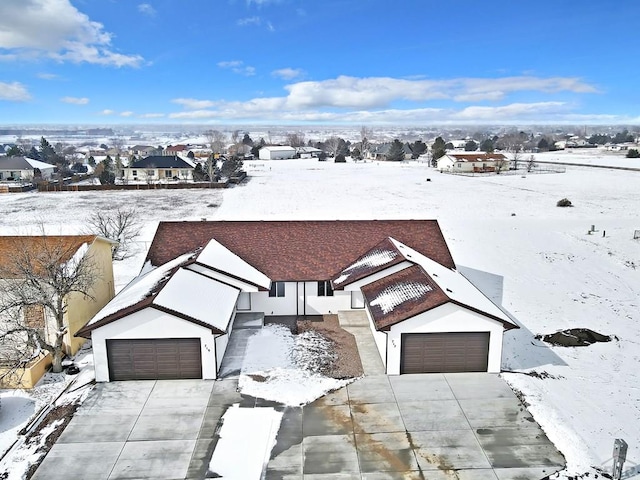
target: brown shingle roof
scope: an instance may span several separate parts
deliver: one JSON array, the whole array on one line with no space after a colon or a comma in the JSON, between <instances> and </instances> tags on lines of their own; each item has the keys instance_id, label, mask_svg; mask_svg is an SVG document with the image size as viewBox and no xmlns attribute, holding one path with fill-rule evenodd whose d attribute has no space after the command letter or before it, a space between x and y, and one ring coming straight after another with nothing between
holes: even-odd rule
<instances>
[{"instance_id":1,"label":"brown shingle roof","mask_svg":"<svg viewBox=\"0 0 640 480\"><path fill-rule=\"evenodd\" d=\"M440 288L423 270L419 265L414 265L366 285L361 288L363 294L377 330L386 330L393 325L419 314L434 308L450 301L449 297Z\"/></svg>"},{"instance_id":2,"label":"brown shingle roof","mask_svg":"<svg viewBox=\"0 0 640 480\"><path fill-rule=\"evenodd\" d=\"M340 274L332 279L334 289L341 289L348 285L401 262L405 260L404 256L396 247L389 237L387 237L373 248L360 257L354 262L341 271Z\"/></svg>"},{"instance_id":3,"label":"brown shingle roof","mask_svg":"<svg viewBox=\"0 0 640 480\"><path fill-rule=\"evenodd\" d=\"M44 260L49 261L57 258L62 263L68 261L78 250L84 243L91 244L96 240L96 235L71 235L67 236L0 236L0 276L7 278L14 276L13 272L15 268L15 259L17 255L22 255L27 254L31 257L36 257L42 254L49 255L53 257Z\"/></svg>"},{"instance_id":4,"label":"brown shingle roof","mask_svg":"<svg viewBox=\"0 0 640 480\"><path fill-rule=\"evenodd\" d=\"M184 253L205 245L212 237L273 280L284 281L324 280L332 278L344 268L388 237L392 237L447 267L456 268L440 228L436 220L356 220L352 221L242 221L160 222L147 256L153 266L161 265Z\"/></svg>"}]
</instances>

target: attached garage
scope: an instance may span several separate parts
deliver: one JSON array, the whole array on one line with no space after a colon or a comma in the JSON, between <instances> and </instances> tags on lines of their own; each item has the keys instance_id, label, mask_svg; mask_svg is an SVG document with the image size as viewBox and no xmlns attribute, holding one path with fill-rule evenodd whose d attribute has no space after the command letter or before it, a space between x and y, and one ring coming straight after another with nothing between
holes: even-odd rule
<instances>
[{"instance_id":1,"label":"attached garage","mask_svg":"<svg viewBox=\"0 0 640 480\"><path fill-rule=\"evenodd\" d=\"M414 333L401 335L401 361L400 374L422 373L486 372L488 367L490 332L448 332L446 333Z\"/></svg>"},{"instance_id":2,"label":"attached garage","mask_svg":"<svg viewBox=\"0 0 640 480\"><path fill-rule=\"evenodd\" d=\"M126 339L122 340L110 339L106 340L107 355L110 381L127 380L172 379L202 379L201 338L164 338L162 339Z\"/></svg>"}]
</instances>

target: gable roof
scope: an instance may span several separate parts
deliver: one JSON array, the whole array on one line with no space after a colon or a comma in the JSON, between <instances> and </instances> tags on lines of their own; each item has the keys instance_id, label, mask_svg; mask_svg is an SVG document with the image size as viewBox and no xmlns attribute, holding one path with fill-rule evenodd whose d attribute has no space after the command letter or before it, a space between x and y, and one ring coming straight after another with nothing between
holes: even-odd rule
<instances>
[{"instance_id":1,"label":"gable roof","mask_svg":"<svg viewBox=\"0 0 640 480\"><path fill-rule=\"evenodd\" d=\"M403 261L405 258L388 236L378 244L357 259L341 271L338 276L334 277L332 281L334 289L340 289L361 279L371 275Z\"/></svg>"},{"instance_id":2,"label":"gable roof","mask_svg":"<svg viewBox=\"0 0 640 480\"><path fill-rule=\"evenodd\" d=\"M370 283L361 288L377 329L384 330L395 324L448 302L467 308L502 323L506 329L518 328L507 315L458 271L444 266L428 258L412 248L394 239L390 239L402 254L404 259L413 263L414 265Z\"/></svg>"},{"instance_id":3,"label":"gable roof","mask_svg":"<svg viewBox=\"0 0 640 480\"><path fill-rule=\"evenodd\" d=\"M168 168L191 169L195 167L192 164L181 158L175 155L153 155L155 156L150 156L134 161L132 165L128 168L137 169L163 169Z\"/></svg>"},{"instance_id":4,"label":"gable roof","mask_svg":"<svg viewBox=\"0 0 640 480\"><path fill-rule=\"evenodd\" d=\"M346 267L388 237L393 237L412 246L418 251L444 266L452 269L455 265L437 221L433 220L337 220L333 221L232 221L160 222L146 258L154 266L159 266L185 253L206 245L212 238L272 280L279 281L304 281L325 280L333 278Z\"/></svg>"},{"instance_id":5,"label":"gable roof","mask_svg":"<svg viewBox=\"0 0 640 480\"><path fill-rule=\"evenodd\" d=\"M473 153L449 153L446 155L459 162L469 162L488 161L503 160L507 160L507 158L504 154L498 153L492 153L477 152Z\"/></svg>"},{"instance_id":6,"label":"gable roof","mask_svg":"<svg viewBox=\"0 0 640 480\"><path fill-rule=\"evenodd\" d=\"M4 157L0 158L0 170L33 170L34 168L45 169L51 169L55 168L55 165L50 164L33 159L21 156L14 156L12 157Z\"/></svg>"},{"instance_id":7,"label":"gable roof","mask_svg":"<svg viewBox=\"0 0 640 480\"><path fill-rule=\"evenodd\" d=\"M91 245L97 238L111 243L111 241L95 235L41 236L28 236L0 236L0 268L0 274L5 278L16 277L16 272L14 271L16 254L23 252L32 255L37 255L48 250L59 259L61 264L70 260L82 249L83 245Z\"/></svg>"}]
</instances>

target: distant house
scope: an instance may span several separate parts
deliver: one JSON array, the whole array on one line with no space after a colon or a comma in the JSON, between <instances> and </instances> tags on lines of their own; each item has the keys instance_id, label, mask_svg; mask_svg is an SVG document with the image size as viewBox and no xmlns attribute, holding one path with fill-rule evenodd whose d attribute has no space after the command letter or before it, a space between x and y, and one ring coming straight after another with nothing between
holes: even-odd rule
<instances>
[{"instance_id":1,"label":"distant house","mask_svg":"<svg viewBox=\"0 0 640 480\"><path fill-rule=\"evenodd\" d=\"M68 295L64 300L68 306L64 320L67 330L63 338L63 351L68 355L74 355L86 340L75 336L76 332L114 297L114 282L112 262L112 247L115 242L96 235L74 235L72 236L0 236L0 276L4 281L19 282L24 280L15 269L15 258L25 253L36 258L40 255L51 255L54 259L66 262L79 255L90 258L96 273L96 281L93 285L91 297L76 293ZM35 304L21 312L24 317L24 322L29 324L31 328L35 327L41 329L46 340L53 343L55 336L55 324L45 305ZM17 376L18 384L9 386L21 386L29 388L35 384L51 362L48 358L42 358L43 362L38 361L26 368L25 376ZM0 370L2 370L2 362L12 359L3 358L0 351ZM34 260L34 268L39 265L38 260ZM0 314L0 324L4 320Z\"/></svg>"},{"instance_id":2,"label":"distant house","mask_svg":"<svg viewBox=\"0 0 640 480\"><path fill-rule=\"evenodd\" d=\"M182 155L186 156L188 152L189 147L186 145L181 144L179 145L170 145L165 148L162 153L163 155L170 156Z\"/></svg>"},{"instance_id":3,"label":"distant house","mask_svg":"<svg viewBox=\"0 0 640 480\"><path fill-rule=\"evenodd\" d=\"M370 149L369 157L376 160L387 161L387 156L391 147L392 143L385 143L383 144L377 145ZM412 158L413 153L409 144L405 142L403 145L404 159L408 160Z\"/></svg>"},{"instance_id":4,"label":"distant house","mask_svg":"<svg viewBox=\"0 0 640 480\"><path fill-rule=\"evenodd\" d=\"M380 356L388 374L473 371L500 372L503 332L517 327L512 320L458 272L437 222L432 220L363 220L359 221L263 221L161 222L149 250L144 271L88 322L77 334L92 338L97 381L168 378L216 378L237 315L249 314L254 318L335 314L341 311L360 310L368 319ZM332 239L331 247L327 249L327 239Z\"/></svg>"},{"instance_id":5,"label":"distant house","mask_svg":"<svg viewBox=\"0 0 640 480\"><path fill-rule=\"evenodd\" d=\"M468 173L473 172L479 173L486 172L491 172L508 170L510 162L504 154L498 153L491 153L476 152L472 153L448 153L437 160L437 168L442 172L464 172Z\"/></svg>"},{"instance_id":6,"label":"distant house","mask_svg":"<svg viewBox=\"0 0 640 480\"><path fill-rule=\"evenodd\" d=\"M305 146L301 147L297 147L296 152L299 158L317 158L322 154L322 150L314 147Z\"/></svg>"},{"instance_id":7,"label":"distant house","mask_svg":"<svg viewBox=\"0 0 640 480\"><path fill-rule=\"evenodd\" d=\"M292 147L288 146L264 146L259 151L259 160L271 160L290 159L295 158L296 154L296 149Z\"/></svg>"},{"instance_id":8,"label":"distant house","mask_svg":"<svg viewBox=\"0 0 640 480\"><path fill-rule=\"evenodd\" d=\"M158 150L157 147L146 145L135 145L129 148L129 154L137 156L146 156L154 154Z\"/></svg>"},{"instance_id":9,"label":"distant house","mask_svg":"<svg viewBox=\"0 0 640 480\"><path fill-rule=\"evenodd\" d=\"M38 170L42 179L47 179L51 177L55 170L56 166L26 157L18 156L13 157L0 157L0 181L32 181Z\"/></svg>"},{"instance_id":10,"label":"distant house","mask_svg":"<svg viewBox=\"0 0 640 480\"><path fill-rule=\"evenodd\" d=\"M195 163L182 157L160 155L158 156L149 156L135 161L130 165L123 168L123 177L124 181L144 181L148 182L165 181L193 181L193 172L195 168Z\"/></svg>"}]
</instances>

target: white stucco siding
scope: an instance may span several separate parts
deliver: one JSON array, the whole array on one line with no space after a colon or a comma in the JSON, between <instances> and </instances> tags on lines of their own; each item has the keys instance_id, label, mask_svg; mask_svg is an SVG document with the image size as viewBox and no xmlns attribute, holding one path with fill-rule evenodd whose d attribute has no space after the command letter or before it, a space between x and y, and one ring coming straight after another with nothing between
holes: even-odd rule
<instances>
[{"instance_id":1,"label":"white stucco siding","mask_svg":"<svg viewBox=\"0 0 640 480\"><path fill-rule=\"evenodd\" d=\"M305 282L303 287L302 283L299 284L300 296L303 291L305 295L304 310L298 313L309 315L328 314L330 313L335 314L340 310L349 310L351 307L351 296L350 292L340 291L334 291L333 296L318 296L318 282Z\"/></svg>"},{"instance_id":2,"label":"white stucco siding","mask_svg":"<svg viewBox=\"0 0 640 480\"><path fill-rule=\"evenodd\" d=\"M215 379L217 370L216 361L216 341L211 330L152 308L147 308L95 329L92 333L92 341L95 367L96 381L102 382L109 381L109 376L106 343L106 339L143 339L166 338L200 338L201 345L202 371L204 379Z\"/></svg>"},{"instance_id":3,"label":"white stucco siding","mask_svg":"<svg viewBox=\"0 0 640 480\"><path fill-rule=\"evenodd\" d=\"M387 345L387 374L400 374L401 342L401 334L406 333L429 333L452 332L490 332L488 367L488 373L499 373L501 366L503 330L503 324L499 322L452 303L448 303L434 309L411 318L393 326L387 334L388 338Z\"/></svg>"},{"instance_id":4,"label":"white stucco siding","mask_svg":"<svg viewBox=\"0 0 640 480\"><path fill-rule=\"evenodd\" d=\"M269 297L269 292L261 292L251 293L251 312L263 312L267 315L297 315L297 299L296 282L285 282L285 297Z\"/></svg>"},{"instance_id":5,"label":"white stucco siding","mask_svg":"<svg viewBox=\"0 0 640 480\"><path fill-rule=\"evenodd\" d=\"M228 343L230 336L230 330L227 334L219 335L215 337L215 342L216 364L216 373L220 369L222 362Z\"/></svg>"}]
</instances>

